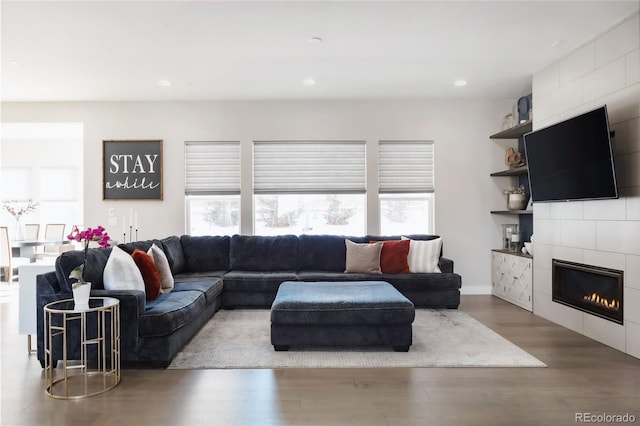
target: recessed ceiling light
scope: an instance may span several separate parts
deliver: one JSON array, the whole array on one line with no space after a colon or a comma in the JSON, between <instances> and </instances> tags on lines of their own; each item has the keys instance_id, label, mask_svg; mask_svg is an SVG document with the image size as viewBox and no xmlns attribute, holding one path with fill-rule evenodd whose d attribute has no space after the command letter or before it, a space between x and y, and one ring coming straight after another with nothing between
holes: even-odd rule
<instances>
[{"instance_id":1,"label":"recessed ceiling light","mask_svg":"<svg viewBox=\"0 0 640 426\"><path fill-rule=\"evenodd\" d=\"M462 79L454 81L454 85L459 87L467 85L467 81Z\"/></svg>"},{"instance_id":2,"label":"recessed ceiling light","mask_svg":"<svg viewBox=\"0 0 640 426\"><path fill-rule=\"evenodd\" d=\"M313 36L315 37L311 37L307 38L307 42L313 44L321 43L323 41L321 37Z\"/></svg>"},{"instance_id":3,"label":"recessed ceiling light","mask_svg":"<svg viewBox=\"0 0 640 426\"><path fill-rule=\"evenodd\" d=\"M157 80L157 85L162 87L166 87L171 86L171 82L168 80L159 80L158 82Z\"/></svg>"},{"instance_id":4,"label":"recessed ceiling light","mask_svg":"<svg viewBox=\"0 0 640 426\"><path fill-rule=\"evenodd\" d=\"M18 61L14 60L10 60L9 62L8 60L8 64L14 66L19 66L22 64Z\"/></svg>"},{"instance_id":5,"label":"recessed ceiling light","mask_svg":"<svg viewBox=\"0 0 640 426\"><path fill-rule=\"evenodd\" d=\"M306 79L302 80L303 85L308 86L312 86L316 84L316 80L312 78L304 78Z\"/></svg>"}]
</instances>

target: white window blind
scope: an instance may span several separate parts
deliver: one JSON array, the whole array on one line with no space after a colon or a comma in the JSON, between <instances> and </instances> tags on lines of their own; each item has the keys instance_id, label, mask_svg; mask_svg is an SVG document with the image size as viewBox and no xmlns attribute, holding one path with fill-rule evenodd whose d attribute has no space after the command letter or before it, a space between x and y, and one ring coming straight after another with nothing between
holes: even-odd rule
<instances>
[{"instance_id":1,"label":"white window blind","mask_svg":"<svg viewBox=\"0 0 640 426\"><path fill-rule=\"evenodd\" d=\"M422 193L435 192L434 177L434 150L432 141L379 141L379 193Z\"/></svg>"},{"instance_id":2,"label":"white window blind","mask_svg":"<svg viewBox=\"0 0 640 426\"><path fill-rule=\"evenodd\" d=\"M196 142L186 141L185 146L185 195L205 195L240 194L240 142Z\"/></svg>"},{"instance_id":3,"label":"white window blind","mask_svg":"<svg viewBox=\"0 0 640 426\"><path fill-rule=\"evenodd\" d=\"M364 193L366 189L365 156L365 141L255 141L254 146L254 192L258 194L313 193Z\"/></svg>"}]
</instances>

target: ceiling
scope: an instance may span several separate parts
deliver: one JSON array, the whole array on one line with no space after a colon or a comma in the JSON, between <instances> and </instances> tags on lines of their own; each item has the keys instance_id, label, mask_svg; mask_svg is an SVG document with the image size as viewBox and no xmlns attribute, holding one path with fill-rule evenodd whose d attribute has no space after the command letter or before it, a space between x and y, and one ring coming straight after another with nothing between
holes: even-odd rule
<instances>
[{"instance_id":1,"label":"ceiling","mask_svg":"<svg viewBox=\"0 0 640 426\"><path fill-rule=\"evenodd\" d=\"M87 101L315 99L518 97L530 91L532 74L560 58L638 10L640 2L633 1L351 1L68 1L1 1L1 101ZM305 86L303 79L314 78L316 85ZM459 87L452 83L462 78L469 84ZM321 37L322 42L308 42L310 37Z\"/></svg>"}]
</instances>

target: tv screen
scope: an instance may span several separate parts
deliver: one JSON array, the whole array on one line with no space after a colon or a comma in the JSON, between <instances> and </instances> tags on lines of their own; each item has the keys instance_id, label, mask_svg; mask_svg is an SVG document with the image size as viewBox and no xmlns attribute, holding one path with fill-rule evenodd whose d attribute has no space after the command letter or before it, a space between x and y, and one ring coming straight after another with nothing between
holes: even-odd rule
<instances>
[{"instance_id":1,"label":"tv screen","mask_svg":"<svg viewBox=\"0 0 640 426\"><path fill-rule=\"evenodd\" d=\"M531 198L533 202L543 202L600 199L618 198L617 188L606 106L601 107L570 119L524 135L525 154L528 167Z\"/></svg>"}]
</instances>

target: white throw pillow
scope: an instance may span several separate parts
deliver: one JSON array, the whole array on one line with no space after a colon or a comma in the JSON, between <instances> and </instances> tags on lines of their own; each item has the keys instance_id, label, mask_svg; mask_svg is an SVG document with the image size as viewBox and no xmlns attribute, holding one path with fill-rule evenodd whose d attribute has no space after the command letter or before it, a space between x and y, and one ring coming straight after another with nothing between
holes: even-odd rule
<instances>
[{"instance_id":1,"label":"white throw pillow","mask_svg":"<svg viewBox=\"0 0 640 426\"><path fill-rule=\"evenodd\" d=\"M358 273L381 274L380 261L380 257L383 244L382 242L360 244L352 242L351 240L345 239L346 249L346 268L345 273Z\"/></svg>"},{"instance_id":2,"label":"white throw pillow","mask_svg":"<svg viewBox=\"0 0 640 426\"><path fill-rule=\"evenodd\" d=\"M410 240L410 245L408 257L408 261L410 272L415 273L442 273L438 266L442 245L442 238L437 238L432 240ZM409 238L402 236L402 239L409 239Z\"/></svg>"},{"instance_id":3,"label":"white throw pillow","mask_svg":"<svg viewBox=\"0 0 640 426\"><path fill-rule=\"evenodd\" d=\"M114 246L108 259L103 274L104 288L107 290L139 290L145 293L145 284L141 273L131 256L117 246Z\"/></svg>"},{"instance_id":4,"label":"white throw pillow","mask_svg":"<svg viewBox=\"0 0 640 426\"><path fill-rule=\"evenodd\" d=\"M162 249L160 249L157 245L153 244L152 245L146 254L149 254L154 262L160 274L161 279L162 283L161 293L168 293L173 289L174 285L174 279L171 272L170 265L166 256Z\"/></svg>"}]
</instances>

